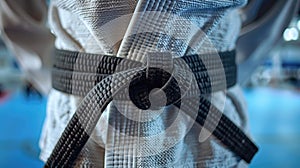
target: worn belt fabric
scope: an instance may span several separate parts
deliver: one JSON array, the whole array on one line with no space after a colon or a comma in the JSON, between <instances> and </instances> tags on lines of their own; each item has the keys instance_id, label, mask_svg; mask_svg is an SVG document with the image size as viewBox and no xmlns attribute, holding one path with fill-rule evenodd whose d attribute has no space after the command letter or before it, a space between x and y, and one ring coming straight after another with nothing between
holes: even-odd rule
<instances>
[{"instance_id":1,"label":"worn belt fabric","mask_svg":"<svg viewBox=\"0 0 300 168\"><path fill-rule=\"evenodd\" d=\"M53 88L66 93L81 96L85 96L96 84L109 75L114 74L117 66L122 67L121 69L128 69L136 67L141 67L143 63L117 57L105 55L84 53L62 50L56 50L54 56L55 64L52 73L52 84ZM223 87L225 86L229 88L236 84L236 76L235 51L225 52L217 53L218 56L211 54L194 55L177 58L174 59L174 64L182 65L179 61L184 61L195 75L199 85L200 93L204 94L227 89ZM199 58L204 59L210 59L210 65L217 65L211 73L213 73L214 78L222 78L225 74L226 84L213 83L209 82L202 82L208 74L204 64ZM220 67L220 62L222 63L223 67Z\"/></svg>"},{"instance_id":2,"label":"worn belt fabric","mask_svg":"<svg viewBox=\"0 0 300 168\"><path fill-rule=\"evenodd\" d=\"M65 129L48 160L45 167L71 167L87 141L102 113L118 92L133 81L144 79L143 76L136 73L145 72L145 67L141 63L121 58L104 55L92 54L75 52L60 50L56 50L53 72L53 88L69 94L84 96L83 100ZM200 99L199 107L190 106L181 108L198 111L196 119L197 123L203 126L205 121L207 123L205 128L209 131L233 152L244 160L249 163L258 150L255 144L244 134L242 130L238 127L209 102L206 96L201 96ZM207 74L205 66L200 58L209 57L209 55L204 55L184 56L179 59L175 58L174 62L180 65L180 61L184 61L189 67L194 75L200 91L201 95L208 95L212 92L227 89L220 83L211 83ZM222 61L223 67L216 67L212 74L217 76L222 69L226 76L226 85L228 88L232 86L236 83L236 75L235 54L234 50L229 52L218 53ZM176 89L174 82L170 86L166 88L166 96L169 93L175 95L167 103L172 103L176 106L180 106L180 101L174 92ZM217 124L213 117L207 117L208 113L208 108L216 116L222 116ZM151 68L152 73L158 75L165 72L161 72L156 68ZM136 98L135 103L139 104L148 103ZM115 70L120 63L122 63L122 71ZM191 99L191 104L196 99ZM214 65L214 59L210 62ZM216 129L212 125L217 125Z\"/></svg>"}]
</instances>

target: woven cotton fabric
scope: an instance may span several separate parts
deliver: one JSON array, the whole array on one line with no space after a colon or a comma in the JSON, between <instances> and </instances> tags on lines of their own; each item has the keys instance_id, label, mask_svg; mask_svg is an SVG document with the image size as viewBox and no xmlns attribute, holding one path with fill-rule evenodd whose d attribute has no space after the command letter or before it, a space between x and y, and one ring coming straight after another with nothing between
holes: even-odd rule
<instances>
[{"instance_id":1,"label":"woven cotton fabric","mask_svg":"<svg viewBox=\"0 0 300 168\"><path fill-rule=\"evenodd\" d=\"M187 0L142 0L136 1L132 0L120 1L114 0L110 1L102 0L52 0L49 13L50 28L56 36L56 47L60 49L121 56L137 61L144 61L146 52L165 51L170 51L173 57L178 57L190 54L210 53L216 51L228 51L233 49L239 32L240 24L237 9L245 4L245 0L225 0L219 1L207 0L203 1ZM76 167L186 167L232 167L241 166L241 159L221 144L215 137L211 136L203 142L198 141L201 128L197 123L190 125L187 123L193 123L190 118L184 116L176 124L171 131L159 136L153 137L161 132L165 132L176 119L176 109L171 107L153 111L144 112L136 108L129 102L117 102L113 101L107 108L101 117L90 139L81 153L76 163ZM50 154L61 133L81 101L82 97L77 97L52 90L49 96L46 119L40 144L42 150L41 159L46 161ZM211 99L212 103L240 127L246 131L247 127L244 103L238 85L227 92L214 93ZM132 120L125 120L120 113ZM111 21L118 20L117 25ZM131 122L136 119L140 122ZM132 135L136 138L125 135ZM208 38L210 42L204 40Z\"/></svg>"}]
</instances>

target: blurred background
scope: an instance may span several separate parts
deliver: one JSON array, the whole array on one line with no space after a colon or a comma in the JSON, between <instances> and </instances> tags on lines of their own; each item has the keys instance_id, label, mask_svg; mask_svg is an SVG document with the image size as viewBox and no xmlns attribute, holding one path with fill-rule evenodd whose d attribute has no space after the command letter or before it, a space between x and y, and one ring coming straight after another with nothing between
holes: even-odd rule
<instances>
[{"instance_id":1,"label":"blurred background","mask_svg":"<svg viewBox=\"0 0 300 168\"><path fill-rule=\"evenodd\" d=\"M293 11L296 5L292 3L288 4L284 2L292 2L281 0L281 4L276 1L270 5L268 0L266 5L261 1L250 1L249 5L243 9L242 15L244 20L241 36L238 41L237 52L239 57L237 61L239 64L239 82L242 84L244 93L247 100L250 126L251 132L254 140L260 149L249 167L255 168L264 167L280 168L283 167L300 167L300 47L300 16L297 8L296 15ZM26 80L25 76L20 69L12 53L10 53L0 38L0 167L6 168L15 167L42 167L43 163L38 159L39 153L38 142L45 116L47 98L36 89L33 84ZM257 10L254 15L253 10Z\"/></svg>"}]
</instances>

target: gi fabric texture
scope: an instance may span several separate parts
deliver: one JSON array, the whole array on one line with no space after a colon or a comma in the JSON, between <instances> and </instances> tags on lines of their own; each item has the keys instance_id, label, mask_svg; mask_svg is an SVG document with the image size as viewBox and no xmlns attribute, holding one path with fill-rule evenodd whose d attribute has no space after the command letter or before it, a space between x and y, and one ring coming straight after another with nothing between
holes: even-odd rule
<instances>
[{"instance_id":1,"label":"gi fabric texture","mask_svg":"<svg viewBox=\"0 0 300 168\"><path fill-rule=\"evenodd\" d=\"M115 55L138 61L144 61L146 52L171 51L173 58L191 54L199 54L233 50L241 26L237 9L245 4L246 0L224 0L220 1L208 0L203 1L189 0L128 0L124 1L116 0L52 0L49 9L49 25L51 30L56 37L55 46L59 49L92 53ZM101 117L90 139L81 153L76 163L75 167L242 167L246 166L241 159L220 143L213 135L203 141L199 140L201 127L189 118L184 118L176 123L173 130L166 135L154 140L151 136L167 131L171 121L175 120L172 114L172 108L165 108L160 111L151 111L146 114L135 108L128 102L118 104L113 101L107 108ZM62 93L56 90L52 89L49 94L47 109L47 116L40 142L42 160L46 161L58 139L82 98ZM211 102L240 127L247 132L247 121L245 104L238 85L226 91L221 91L212 95ZM133 120L139 115L137 124L121 120L116 113L121 113ZM120 135L129 131L135 138ZM158 117L157 113L163 113ZM193 123L190 127L188 123Z\"/></svg>"}]
</instances>

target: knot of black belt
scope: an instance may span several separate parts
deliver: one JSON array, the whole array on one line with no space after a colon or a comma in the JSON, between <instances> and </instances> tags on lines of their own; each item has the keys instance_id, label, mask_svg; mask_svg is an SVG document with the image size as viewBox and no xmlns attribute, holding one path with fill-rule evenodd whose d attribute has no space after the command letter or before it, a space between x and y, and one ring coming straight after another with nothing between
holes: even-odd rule
<instances>
[{"instance_id":1,"label":"knot of black belt","mask_svg":"<svg viewBox=\"0 0 300 168\"><path fill-rule=\"evenodd\" d=\"M188 96L199 96L201 95L193 95L193 91L190 95L185 94L186 89L178 85L190 87L191 73L196 81L199 91L194 93L204 95L208 95L213 92L223 90L236 84L236 74L235 51L223 52L217 53L217 58L215 54L193 55L173 59L169 53L148 53L147 59L144 63L122 58L105 55L83 53L61 50L56 50L54 56L54 65L52 75L52 84L54 88L65 93L81 96L84 96L83 100L70 121L47 161L45 167L71 167L88 139L101 115L112 99L129 99L140 109L158 108L164 106L172 104L180 107L180 100L183 95ZM204 121L214 123L215 121L205 121L208 113L203 107L207 108L221 117L217 127L213 129L207 128L217 138L232 151L244 160L249 163L258 150L255 144L244 134L242 130L238 127L217 109L211 105L210 101L206 99L206 96L202 96L199 107L194 107L198 112L196 119L197 123L203 126ZM209 74L203 59L209 59L209 64L219 64ZM165 102L154 99L151 100L151 96L159 97L163 91L166 99ZM212 77L217 79L216 82L211 82ZM181 72L187 69L192 73ZM225 76L223 81L217 81Z\"/></svg>"}]
</instances>

